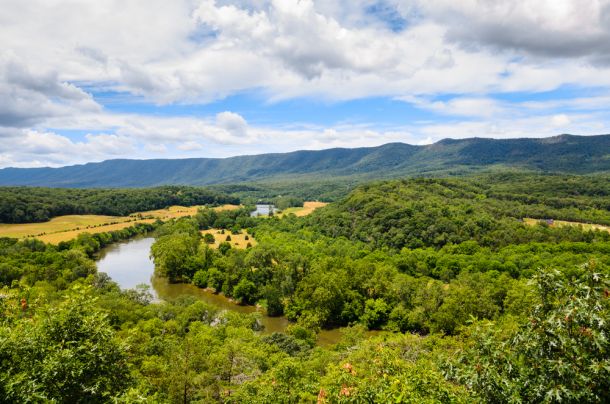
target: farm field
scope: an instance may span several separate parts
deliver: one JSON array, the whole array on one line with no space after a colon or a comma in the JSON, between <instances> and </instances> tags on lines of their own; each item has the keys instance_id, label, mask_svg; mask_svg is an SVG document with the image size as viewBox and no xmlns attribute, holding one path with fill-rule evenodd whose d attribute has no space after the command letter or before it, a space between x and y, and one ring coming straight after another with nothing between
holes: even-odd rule
<instances>
[{"instance_id":1,"label":"farm field","mask_svg":"<svg viewBox=\"0 0 610 404\"><path fill-rule=\"evenodd\" d=\"M576 222L557 220L553 220L553 223L549 225L550 227L571 226L582 226L584 230L600 230L610 232L610 226L606 226L602 225L588 223ZM531 225L535 225L544 220L531 218L524 218L523 220L525 224Z\"/></svg>"},{"instance_id":2,"label":"farm field","mask_svg":"<svg viewBox=\"0 0 610 404\"><path fill-rule=\"evenodd\" d=\"M253 248L257 243L255 239L245 231L243 231L239 234L234 234L229 230L225 230L223 235L221 232L221 229L210 229L201 231L201 235L208 234L212 234L215 240L214 244L209 244L213 248L218 248L221 242L226 241L227 235L231 237L230 243L232 247L246 249L249 242ZM246 240L246 236L248 236L248 240Z\"/></svg>"},{"instance_id":3,"label":"farm field","mask_svg":"<svg viewBox=\"0 0 610 404\"><path fill-rule=\"evenodd\" d=\"M281 214L282 216L292 213L299 217L306 216L310 214L315 210L325 206L329 203L324 202L310 201L304 202L304 207L296 207L285 209Z\"/></svg>"},{"instance_id":4,"label":"farm field","mask_svg":"<svg viewBox=\"0 0 610 404\"><path fill-rule=\"evenodd\" d=\"M47 222L20 224L0 224L0 237L25 238L34 237L46 243L54 244L72 239L85 232L94 233L99 233L123 229L138 223L151 223L158 219L165 220L187 216L191 216L196 213L199 206L186 207L182 206L171 206L170 208L135 213L128 216L81 215L69 215L56 217ZM238 205L224 205L214 209L219 210L227 210L238 209Z\"/></svg>"}]
</instances>

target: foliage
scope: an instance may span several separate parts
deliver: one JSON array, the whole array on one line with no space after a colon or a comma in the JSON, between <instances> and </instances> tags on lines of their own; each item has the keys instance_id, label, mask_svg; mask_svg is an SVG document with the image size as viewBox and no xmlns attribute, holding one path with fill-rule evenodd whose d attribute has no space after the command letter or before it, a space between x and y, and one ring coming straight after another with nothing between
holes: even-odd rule
<instances>
[{"instance_id":1,"label":"foliage","mask_svg":"<svg viewBox=\"0 0 610 404\"><path fill-rule=\"evenodd\" d=\"M126 346L117 340L104 315L94 305L95 300L85 290L75 289L59 306L37 310L29 321L17 320L22 313L9 312L9 318L0 329L0 393L5 400L15 402L59 401L64 402L108 402L110 398L121 394L130 383L128 368Z\"/></svg>"},{"instance_id":2,"label":"foliage","mask_svg":"<svg viewBox=\"0 0 610 404\"><path fill-rule=\"evenodd\" d=\"M196 216L104 234L86 235L55 247L36 240L0 239L0 402L254 402L609 402L608 348L610 241L607 233L576 227L528 226L518 220L522 216L605 220L608 216L607 183L594 177L542 176L505 173L460 180L426 179L384 182L363 186L338 203L319 210L310 217L250 218L248 208L220 212L203 208ZM284 315L293 322L281 333L266 334L261 328L260 313L245 315L223 310L190 296L153 303L146 287L123 291L107 275L97 273L93 259L102 246L155 229L156 240L151 251L158 274L223 293L242 304L261 304L270 315ZM212 227L248 231L259 243L248 249L238 249L225 242L215 251L204 241L200 231ZM316 346L320 329L345 325L343 340L332 346Z\"/></svg>"},{"instance_id":3,"label":"foliage","mask_svg":"<svg viewBox=\"0 0 610 404\"><path fill-rule=\"evenodd\" d=\"M175 205L189 206L200 205L239 204L239 199L209 189L180 186L165 186L156 188L138 189L74 189L19 187L0 187L0 223L15 223L44 222L55 216L75 214L92 214L118 216L123 216L136 212L160 209Z\"/></svg>"},{"instance_id":4,"label":"foliage","mask_svg":"<svg viewBox=\"0 0 610 404\"><path fill-rule=\"evenodd\" d=\"M610 398L610 343L608 339L610 328L610 280L609 275L597 272L593 262L584 266L583 270L570 275L554 270L542 271L533 278L540 300L527 321L507 337L503 336L501 330L489 324L479 326L474 331L472 347L464 353L448 374L458 381L467 385L490 402L608 402Z\"/></svg>"}]
</instances>

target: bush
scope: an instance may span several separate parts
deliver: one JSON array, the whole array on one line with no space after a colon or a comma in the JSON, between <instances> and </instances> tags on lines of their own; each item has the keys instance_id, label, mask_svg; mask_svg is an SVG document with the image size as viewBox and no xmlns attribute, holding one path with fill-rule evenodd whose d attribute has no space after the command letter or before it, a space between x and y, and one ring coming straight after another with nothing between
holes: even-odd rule
<instances>
[{"instance_id":1,"label":"bush","mask_svg":"<svg viewBox=\"0 0 610 404\"><path fill-rule=\"evenodd\" d=\"M213 244L215 243L215 239L213 235L209 233L207 233L203 235L203 239L205 243L209 244Z\"/></svg>"}]
</instances>

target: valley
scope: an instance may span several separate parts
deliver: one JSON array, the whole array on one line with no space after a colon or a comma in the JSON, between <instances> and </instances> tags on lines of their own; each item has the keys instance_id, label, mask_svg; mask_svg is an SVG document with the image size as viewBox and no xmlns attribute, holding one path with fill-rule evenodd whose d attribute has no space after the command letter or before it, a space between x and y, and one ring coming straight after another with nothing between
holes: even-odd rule
<instances>
[{"instance_id":1,"label":"valley","mask_svg":"<svg viewBox=\"0 0 610 404\"><path fill-rule=\"evenodd\" d=\"M213 203L132 212L123 216L93 215L58 215L45 222L3 224L0 240L0 295L4 316L0 328L0 341L12 367L0 371L34 381L46 371L39 359L21 350L25 334L27 346L44 346L47 351L80 359L62 360L70 369L99 361L77 347L94 343L116 356L112 363L121 364L102 371L124 398L134 389L146 397L162 397L161 402L179 402L187 391L188 400L255 402L262 397L271 402L317 401L321 391L339 398L344 391L383 402L397 385L403 393L419 382L428 386L417 397L443 402L496 402L506 396L535 402L536 392L528 389L534 379L538 390L552 388L561 376L552 372L558 357L579 377L563 382L569 397L606 397L608 375L579 368L573 353L547 353L540 345L568 343L600 370L607 359L604 338L610 314L606 292L610 286L610 185L605 174L588 176L507 171L478 174L473 176L379 180L358 185L331 203L302 200L303 187L282 185L225 186L222 190L174 189L158 196L197 194ZM40 193L57 212L75 208L67 203L62 190L42 189ZM127 206L157 203L152 193L135 189L120 196ZM266 208L276 203L285 209L270 216L252 216L253 205L261 200ZM23 218L43 205L30 199L19 212L4 210L9 217ZM92 200L81 208L94 209L105 194L79 190ZM312 200L329 191L327 184L306 188ZM496 386L499 379L504 387L489 392L486 386ZM575 320L556 322L553 318L571 318ZM490 371L476 370L480 362ZM5 394L25 394L20 389ZM121 347L130 340L130 351ZM120 202L111 209L125 209ZM496 363L497 354L507 362Z\"/></svg>"},{"instance_id":2,"label":"valley","mask_svg":"<svg viewBox=\"0 0 610 404\"><path fill-rule=\"evenodd\" d=\"M482 0L460 1L384 0L207 0L137 1L0 1L0 403L105 404L610 404L610 0Z\"/></svg>"}]
</instances>

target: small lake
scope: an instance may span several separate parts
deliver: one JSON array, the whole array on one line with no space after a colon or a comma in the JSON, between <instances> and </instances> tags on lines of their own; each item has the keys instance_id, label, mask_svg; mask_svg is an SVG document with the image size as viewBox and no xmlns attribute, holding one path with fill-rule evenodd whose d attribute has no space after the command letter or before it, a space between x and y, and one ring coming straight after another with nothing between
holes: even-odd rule
<instances>
[{"instance_id":1,"label":"small lake","mask_svg":"<svg viewBox=\"0 0 610 404\"><path fill-rule=\"evenodd\" d=\"M270 204L256 204L256 210L252 211L250 215L253 217L262 216L267 216L272 212L274 213L278 211L278 210L274 205Z\"/></svg>"},{"instance_id":2,"label":"small lake","mask_svg":"<svg viewBox=\"0 0 610 404\"><path fill-rule=\"evenodd\" d=\"M154 264L150 256L150 248L154 241L153 237L137 237L131 240L113 244L100 251L97 266L99 272L105 272L123 289L135 288L139 284L145 284L151 286L150 290L156 300L163 300L170 301L180 296L188 295L193 296L207 303L224 310L229 310L246 314L256 312L258 308L254 306L240 305L220 294L215 294L208 290L202 289L190 284L171 284L164 278L154 276ZM260 320L265 329L261 333L268 334L275 332L283 332L290 323L285 317L270 317L263 314ZM330 330L322 330L318 337L318 345L328 345L338 342L341 337L341 329L334 329Z\"/></svg>"}]
</instances>

